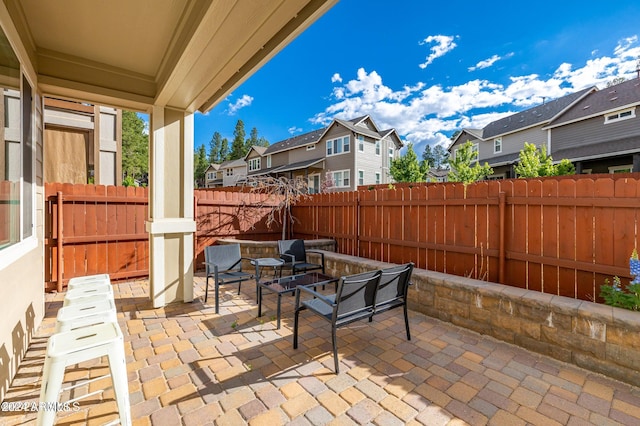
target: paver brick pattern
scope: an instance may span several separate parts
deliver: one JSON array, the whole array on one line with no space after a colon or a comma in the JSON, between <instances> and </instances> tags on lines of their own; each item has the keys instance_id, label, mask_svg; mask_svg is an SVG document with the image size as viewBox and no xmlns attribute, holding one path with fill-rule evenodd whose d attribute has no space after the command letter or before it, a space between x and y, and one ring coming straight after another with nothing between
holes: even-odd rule
<instances>
[{"instance_id":1,"label":"paver brick pattern","mask_svg":"<svg viewBox=\"0 0 640 426\"><path fill-rule=\"evenodd\" d=\"M125 337L132 416L135 425L262 425L295 424L459 425L640 424L640 389L410 311L412 341L406 341L401 311L391 311L376 317L372 323L364 321L337 330L341 374L334 374L329 325L301 314L298 351L292 348L293 297L283 297L282 329L275 330L275 298L265 297L264 316L258 319L252 286L245 286L239 296L234 286L222 287L220 313L204 301L204 278L198 273L195 279L195 301L154 310L148 298L148 281L142 280L114 284L119 323ZM63 294L47 294L46 315L3 402L8 403L37 403L47 339L53 333L57 310L62 306ZM78 411L57 413L58 425L101 424L117 419L117 407L112 389L81 401ZM106 372L107 363L105 358L67 368L65 382L74 383ZM18 425L35 423L35 412L1 411L0 424ZM104 380L63 393L63 398L76 397L110 383Z\"/></svg>"}]
</instances>

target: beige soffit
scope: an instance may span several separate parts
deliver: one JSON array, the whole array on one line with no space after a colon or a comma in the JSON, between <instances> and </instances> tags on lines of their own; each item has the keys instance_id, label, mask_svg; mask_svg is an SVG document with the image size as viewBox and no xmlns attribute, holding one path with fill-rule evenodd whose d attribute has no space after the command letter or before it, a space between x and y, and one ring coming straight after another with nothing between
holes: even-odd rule
<instances>
[{"instance_id":1,"label":"beige soffit","mask_svg":"<svg viewBox=\"0 0 640 426\"><path fill-rule=\"evenodd\" d=\"M8 10L36 65L39 86L48 96L60 96L140 110L148 110L152 104L190 111L208 111L337 2L333 0L122 0L97 1L77 0L5 0Z\"/></svg>"}]
</instances>

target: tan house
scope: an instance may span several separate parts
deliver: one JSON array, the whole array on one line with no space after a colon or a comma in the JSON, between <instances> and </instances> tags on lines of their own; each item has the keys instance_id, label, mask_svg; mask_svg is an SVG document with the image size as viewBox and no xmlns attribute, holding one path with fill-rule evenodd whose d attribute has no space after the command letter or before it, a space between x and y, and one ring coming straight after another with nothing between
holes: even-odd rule
<instances>
[{"instance_id":1,"label":"tan house","mask_svg":"<svg viewBox=\"0 0 640 426\"><path fill-rule=\"evenodd\" d=\"M4 0L0 6L0 82L3 99L0 106L20 113L0 115L12 119L3 123L0 144L0 308L4 316L0 329L0 395L2 399L44 315L44 184L45 96L148 113L150 117L150 178L147 228L150 244L150 296L155 307L193 300L193 253L195 225L193 207L194 112L207 112L330 8L336 0L263 1L257 2L222 0L113 0L106 2L67 0Z\"/></svg>"},{"instance_id":2,"label":"tan house","mask_svg":"<svg viewBox=\"0 0 640 426\"><path fill-rule=\"evenodd\" d=\"M229 160L219 164L212 164L205 170L205 188L212 188L226 186L236 186L245 180L247 173L247 163L242 159L235 160Z\"/></svg>"},{"instance_id":3,"label":"tan house","mask_svg":"<svg viewBox=\"0 0 640 426\"><path fill-rule=\"evenodd\" d=\"M282 175L290 177L302 176L308 179L309 191L314 194L322 189L329 191L351 191L362 185L370 185L391 182L389 168L392 160L398 157L403 144L395 129L380 130L369 115L350 120L334 119L328 127L303 134L273 144L266 148L254 147L245 157L248 177L268 174L277 176Z\"/></svg>"}]
</instances>

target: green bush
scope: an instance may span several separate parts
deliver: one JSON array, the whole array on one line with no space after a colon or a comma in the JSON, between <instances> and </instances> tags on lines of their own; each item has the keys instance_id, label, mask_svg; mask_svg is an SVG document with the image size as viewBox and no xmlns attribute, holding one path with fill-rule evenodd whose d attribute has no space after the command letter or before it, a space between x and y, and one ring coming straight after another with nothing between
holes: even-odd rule
<instances>
[{"instance_id":1,"label":"green bush","mask_svg":"<svg viewBox=\"0 0 640 426\"><path fill-rule=\"evenodd\" d=\"M600 296L605 300L605 304L612 306L636 311L640 310L640 283L631 283L624 290L622 287L620 278L616 276L613 280L612 286L607 278L605 284L600 287L601 292Z\"/></svg>"}]
</instances>

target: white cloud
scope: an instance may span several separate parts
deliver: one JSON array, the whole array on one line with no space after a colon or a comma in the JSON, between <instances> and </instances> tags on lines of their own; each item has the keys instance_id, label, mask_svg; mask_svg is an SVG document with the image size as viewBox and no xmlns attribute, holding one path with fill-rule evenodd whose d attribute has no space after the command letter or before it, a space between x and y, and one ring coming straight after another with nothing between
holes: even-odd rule
<instances>
[{"instance_id":1,"label":"white cloud","mask_svg":"<svg viewBox=\"0 0 640 426\"><path fill-rule=\"evenodd\" d=\"M339 73L334 73L331 79L331 81L332 83L337 82L342 82L342 78Z\"/></svg>"},{"instance_id":2,"label":"white cloud","mask_svg":"<svg viewBox=\"0 0 640 426\"><path fill-rule=\"evenodd\" d=\"M474 71L478 69L482 69L490 67L496 62L501 59L501 57L497 55L493 55L492 57L478 62L476 65L468 68L468 71Z\"/></svg>"},{"instance_id":3,"label":"white cloud","mask_svg":"<svg viewBox=\"0 0 640 426\"><path fill-rule=\"evenodd\" d=\"M591 86L604 87L606 83L616 77L635 78L636 62L640 54L638 38L634 36L621 40L614 49L611 56L592 57L581 65L561 63L552 74L547 76L536 74L513 76L505 84L479 79L448 87L437 84L418 82L395 89L384 84L382 76L375 70L368 72L363 68L358 69L355 78L342 83L333 89L333 103L311 119L311 123L328 125L334 117L347 119L370 114L381 128L395 128L407 142L412 142L419 155L427 144L448 146L450 133L464 127L481 128L490 122L543 102L543 97L548 101ZM436 40L430 37L425 42ZM510 53L502 58L514 55Z\"/></svg>"},{"instance_id":4,"label":"white cloud","mask_svg":"<svg viewBox=\"0 0 640 426\"><path fill-rule=\"evenodd\" d=\"M435 45L430 48L431 54L427 57L425 62L419 65L420 68L424 69L432 63L436 59L444 55L455 48L457 45L454 41L454 36L437 35L429 36L418 44L422 45L425 44L430 44L435 43Z\"/></svg>"},{"instance_id":5,"label":"white cloud","mask_svg":"<svg viewBox=\"0 0 640 426\"><path fill-rule=\"evenodd\" d=\"M289 134L294 135L294 134L302 132L303 129L295 126L293 126L289 128L288 129Z\"/></svg>"},{"instance_id":6,"label":"white cloud","mask_svg":"<svg viewBox=\"0 0 640 426\"><path fill-rule=\"evenodd\" d=\"M229 103L228 114L231 115L235 115L236 112L241 109L247 106L251 105L252 101L253 103L254 98L250 96L245 94L234 103Z\"/></svg>"}]
</instances>

